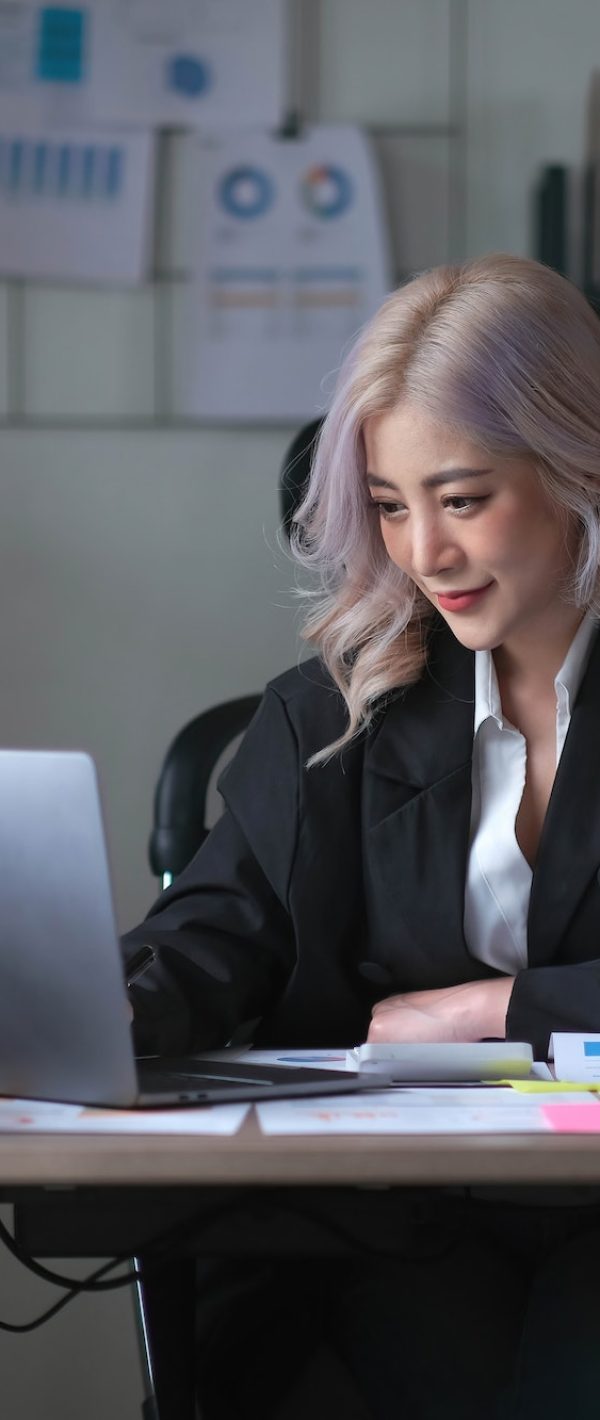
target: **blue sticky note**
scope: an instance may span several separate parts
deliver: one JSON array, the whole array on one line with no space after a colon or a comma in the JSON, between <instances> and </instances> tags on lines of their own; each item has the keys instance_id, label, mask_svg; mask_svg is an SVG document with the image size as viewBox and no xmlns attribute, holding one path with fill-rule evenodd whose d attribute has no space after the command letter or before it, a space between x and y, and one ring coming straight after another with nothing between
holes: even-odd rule
<instances>
[{"instance_id":1,"label":"blue sticky note","mask_svg":"<svg viewBox=\"0 0 600 1420\"><path fill-rule=\"evenodd\" d=\"M85 11L52 6L42 8L39 19L36 76L42 82L81 83L84 77Z\"/></svg>"}]
</instances>

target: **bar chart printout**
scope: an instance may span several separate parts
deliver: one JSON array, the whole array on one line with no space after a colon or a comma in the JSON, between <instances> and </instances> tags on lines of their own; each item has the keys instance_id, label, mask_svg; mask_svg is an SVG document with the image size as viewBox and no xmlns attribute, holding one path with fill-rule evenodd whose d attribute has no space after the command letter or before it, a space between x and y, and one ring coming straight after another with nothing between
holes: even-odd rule
<instances>
[{"instance_id":1,"label":"bar chart printout","mask_svg":"<svg viewBox=\"0 0 600 1420\"><path fill-rule=\"evenodd\" d=\"M112 284L135 284L145 279L151 258L152 216L154 180L154 141L150 133L113 130L57 130L26 132L0 129L0 276Z\"/></svg>"}]
</instances>

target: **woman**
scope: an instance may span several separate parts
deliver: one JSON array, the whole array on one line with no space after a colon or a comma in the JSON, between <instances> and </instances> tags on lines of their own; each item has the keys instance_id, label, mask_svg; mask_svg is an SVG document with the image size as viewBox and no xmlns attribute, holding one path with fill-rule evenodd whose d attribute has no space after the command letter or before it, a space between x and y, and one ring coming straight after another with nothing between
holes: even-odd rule
<instances>
[{"instance_id":1,"label":"woman","mask_svg":"<svg viewBox=\"0 0 600 1420\"><path fill-rule=\"evenodd\" d=\"M600 762L597 727L600 711L600 325L581 295L561 277L531 261L494 256L419 276L387 300L347 358L318 445L309 489L298 519L297 556L322 576L322 595L311 611L306 632L321 654L273 683L235 761L221 781L227 809L201 852L129 940L156 945L159 961L134 993L141 1043L161 1051L222 1045L242 1026L257 1045L335 1045L370 1040L474 1040L491 1035L529 1041L544 1056L552 1030L600 1030ZM429 1197L426 1225L414 1223L399 1258L328 1275L330 1331L374 1416L540 1417L587 1416L600 1379L596 1344L600 1307L588 1280L600 1258L600 1200L597 1193L559 1198ZM425 1340L435 1328L439 1364L427 1366ZM548 1328L562 1332L547 1348Z\"/></svg>"}]
</instances>

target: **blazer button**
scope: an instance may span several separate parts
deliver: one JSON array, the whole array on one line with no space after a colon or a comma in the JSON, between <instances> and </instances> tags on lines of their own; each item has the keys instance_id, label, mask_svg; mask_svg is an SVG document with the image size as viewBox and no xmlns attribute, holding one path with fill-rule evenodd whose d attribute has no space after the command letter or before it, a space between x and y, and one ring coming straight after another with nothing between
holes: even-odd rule
<instances>
[{"instance_id":1,"label":"blazer button","mask_svg":"<svg viewBox=\"0 0 600 1420\"><path fill-rule=\"evenodd\" d=\"M387 986L392 984L393 978L391 971L384 966L376 962L365 961L358 964L358 973L365 979L377 985Z\"/></svg>"}]
</instances>

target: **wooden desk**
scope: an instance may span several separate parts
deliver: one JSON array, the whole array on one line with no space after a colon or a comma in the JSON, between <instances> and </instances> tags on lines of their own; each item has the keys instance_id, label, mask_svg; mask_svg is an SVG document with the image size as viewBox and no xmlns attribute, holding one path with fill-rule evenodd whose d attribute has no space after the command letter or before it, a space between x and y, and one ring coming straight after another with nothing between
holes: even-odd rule
<instances>
[{"instance_id":1,"label":"wooden desk","mask_svg":"<svg viewBox=\"0 0 600 1420\"><path fill-rule=\"evenodd\" d=\"M253 1112L235 1137L139 1136L0 1135L0 1189L6 1198L20 1188L140 1186L150 1189L227 1185L380 1186L463 1184L600 1184L600 1135L540 1135L362 1136L263 1137Z\"/></svg>"},{"instance_id":2,"label":"wooden desk","mask_svg":"<svg viewBox=\"0 0 600 1420\"><path fill-rule=\"evenodd\" d=\"M600 1184L600 1136L521 1135L408 1137L372 1136L263 1137L252 1113L234 1137L0 1135L0 1195L16 1203L15 1220L20 1240L28 1252L39 1257L142 1255L152 1267L166 1257L167 1269L146 1297L151 1335L160 1337L154 1358L162 1420L179 1420L192 1413L194 1254L243 1257L344 1256L353 1237L371 1246L374 1226L386 1231L386 1216L397 1204L396 1186L459 1184Z\"/></svg>"}]
</instances>

